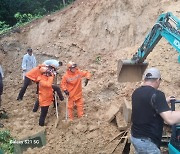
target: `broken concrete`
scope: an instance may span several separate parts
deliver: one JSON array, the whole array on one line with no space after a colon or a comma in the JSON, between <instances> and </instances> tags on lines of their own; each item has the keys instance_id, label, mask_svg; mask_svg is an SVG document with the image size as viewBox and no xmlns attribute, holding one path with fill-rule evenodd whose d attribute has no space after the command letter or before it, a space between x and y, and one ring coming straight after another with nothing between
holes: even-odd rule
<instances>
[{"instance_id":1,"label":"broken concrete","mask_svg":"<svg viewBox=\"0 0 180 154\"><path fill-rule=\"evenodd\" d=\"M108 111L106 112L105 117L106 118L108 122L110 122L114 119L116 114L117 114L120 109L120 107L116 106L118 105L112 104L111 105Z\"/></svg>"},{"instance_id":2,"label":"broken concrete","mask_svg":"<svg viewBox=\"0 0 180 154\"><path fill-rule=\"evenodd\" d=\"M127 124L129 124L131 121L132 107L129 101L126 100L126 98L124 98L123 109L123 113L122 114L124 119Z\"/></svg>"},{"instance_id":3,"label":"broken concrete","mask_svg":"<svg viewBox=\"0 0 180 154\"><path fill-rule=\"evenodd\" d=\"M118 112L116 115L116 120L117 126L120 131L122 130L126 130L128 126L126 122L122 116L121 112Z\"/></svg>"}]
</instances>

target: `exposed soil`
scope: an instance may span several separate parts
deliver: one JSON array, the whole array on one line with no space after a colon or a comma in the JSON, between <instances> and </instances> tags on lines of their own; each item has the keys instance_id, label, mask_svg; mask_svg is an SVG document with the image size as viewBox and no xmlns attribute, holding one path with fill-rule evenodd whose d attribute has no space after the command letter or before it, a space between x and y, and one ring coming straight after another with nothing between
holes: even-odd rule
<instances>
[{"instance_id":1,"label":"exposed soil","mask_svg":"<svg viewBox=\"0 0 180 154\"><path fill-rule=\"evenodd\" d=\"M78 0L63 10L35 21L20 29L20 34L15 31L0 38L0 55L2 66L5 72L4 85L4 89L2 107L9 113L9 119L0 121L5 125L5 129L10 130L13 136L18 139L28 135L33 134L43 129L46 129L47 145L41 148L28 149L25 153L28 154L42 153L47 154L71 154L80 153L84 154L105 153L111 153L113 148L113 144L105 146L119 131L116 125L112 123L108 123L105 114L112 103L119 105L123 102L124 97L130 102L132 91L142 83L118 83L116 72L118 59L130 59L144 40L147 33L152 27L160 14L169 11L180 18L180 5L179 0L106 0ZM65 119L65 101L60 103L60 122L57 128L54 127L56 117L54 108L50 107L46 121L46 126L42 128L38 126L38 121L40 112L33 113L32 108L36 98L36 89L34 83L29 87L22 102L16 100L18 93L22 85L22 81L21 66L22 58L28 47L32 47L34 53L39 63L51 58L56 58L64 62L64 66L60 68L59 82L66 69L66 63L71 60L76 61L80 69L87 69L93 74L88 86L83 87L83 91L85 106L85 116L80 119L76 119L69 125L62 121ZM149 67L154 66L159 68L162 73L162 83L160 89L164 91L168 97L172 95L180 99L180 65L177 60L178 54L176 50L163 38L157 45L147 59L149 63ZM121 147L120 147L113 153L121 153Z\"/></svg>"}]
</instances>

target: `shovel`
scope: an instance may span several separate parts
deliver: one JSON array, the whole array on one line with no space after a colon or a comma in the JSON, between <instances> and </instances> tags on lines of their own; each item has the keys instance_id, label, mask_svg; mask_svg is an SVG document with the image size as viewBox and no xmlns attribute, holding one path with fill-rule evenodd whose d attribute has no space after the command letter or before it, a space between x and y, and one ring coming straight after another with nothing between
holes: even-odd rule
<instances>
[{"instance_id":1,"label":"shovel","mask_svg":"<svg viewBox=\"0 0 180 154\"><path fill-rule=\"evenodd\" d=\"M54 98L56 111L56 116L57 118L55 122L55 128L56 128L59 122L59 117L58 104L58 97L56 92L54 92ZM56 73L54 80L54 84L57 85L57 75Z\"/></svg>"},{"instance_id":2,"label":"shovel","mask_svg":"<svg viewBox=\"0 0 180 154\"><path fill-rule=\"evenodd\" d=\"M55 101L56 115L57 118L55 122L55 128L56 128L59 122L59 115L58 108L58 104L57 99L58 101L56 91L55 93L54 100L55 98L54 102Z\"/></svg>"},{"instance_id":3,"label":"shovel","mask_svg":"<svg viewBox=\"0 0 180 154\"><path fill-rule=\"evenodd\" d=\"M68 104L67 106L68 102L68 99L66 99L66 112L65 119L67 122L68 118Z\"/></svg>"},{"instance_id":4,"label":"shovel","mask_svg":"<svg viewBox=\"0 0 180 154\"><path fill-rule=\"evenodd\" d=\"M63 124L63 128L65 128L65 129L70 126L71 123L70 122L68 119L68 99L67 96L65 100L66 105L65 109L66 107L65 120L62 120Z\"/></svg>"}]
</instances>

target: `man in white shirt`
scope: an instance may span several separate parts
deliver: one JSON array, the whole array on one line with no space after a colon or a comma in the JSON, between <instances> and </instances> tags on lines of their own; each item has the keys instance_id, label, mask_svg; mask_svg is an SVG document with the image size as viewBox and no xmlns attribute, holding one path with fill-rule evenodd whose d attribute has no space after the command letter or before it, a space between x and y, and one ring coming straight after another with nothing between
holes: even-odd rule
<instances>
[{"instance_id":1,"label":"man in white shirt","mask_svg":"<svg viewBox=\"0 0 180 154\"><path fill-rule=\"evenodd\" d=\"M55 68L56 69L60 66L64 65L63 64L62 62L54 59L48 59L50 60L46 60L42 63L46 65L46 66L50 66Z\"/></svg>"},{"instance_id":2,"label":"man in white shirt","mask_svg":"<svg viewBox=\"0 0 180 154\"><path fill-rule=\"evenodd\" d=\"M23 75L23 79L24 81L25 74L33 68L36 67L36 59L32 52L32 50L33 49L29 48L28 47L27 52L23 57L22 64Z\"/></svg>"}]
</instances>

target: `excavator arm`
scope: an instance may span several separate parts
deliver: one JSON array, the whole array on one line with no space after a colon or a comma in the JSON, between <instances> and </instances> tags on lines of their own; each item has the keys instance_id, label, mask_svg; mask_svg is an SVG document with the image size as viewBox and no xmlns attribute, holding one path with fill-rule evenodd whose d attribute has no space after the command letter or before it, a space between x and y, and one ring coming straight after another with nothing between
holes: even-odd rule
<instances>
[{"instance_id":1,"label":"excavator arm","mask_svg":"<svg viewBox=\"0 0 180 154\"><path fill-rule=\"evenodd\" d=\"M166 39L180 54L180 20L176 17L170 12L167 12L169 13L161 14L153 27L146 37L143 43L138 49L138 50L133 56L131 60L119 60L118 65L118 81L121 82L128 82L140 81L145 70L147 68L148 64L145 60L150 53L151 52L162 37ZM179 55L178 60L180 63L180 57Z\"/></svg>"}]
</instances>

